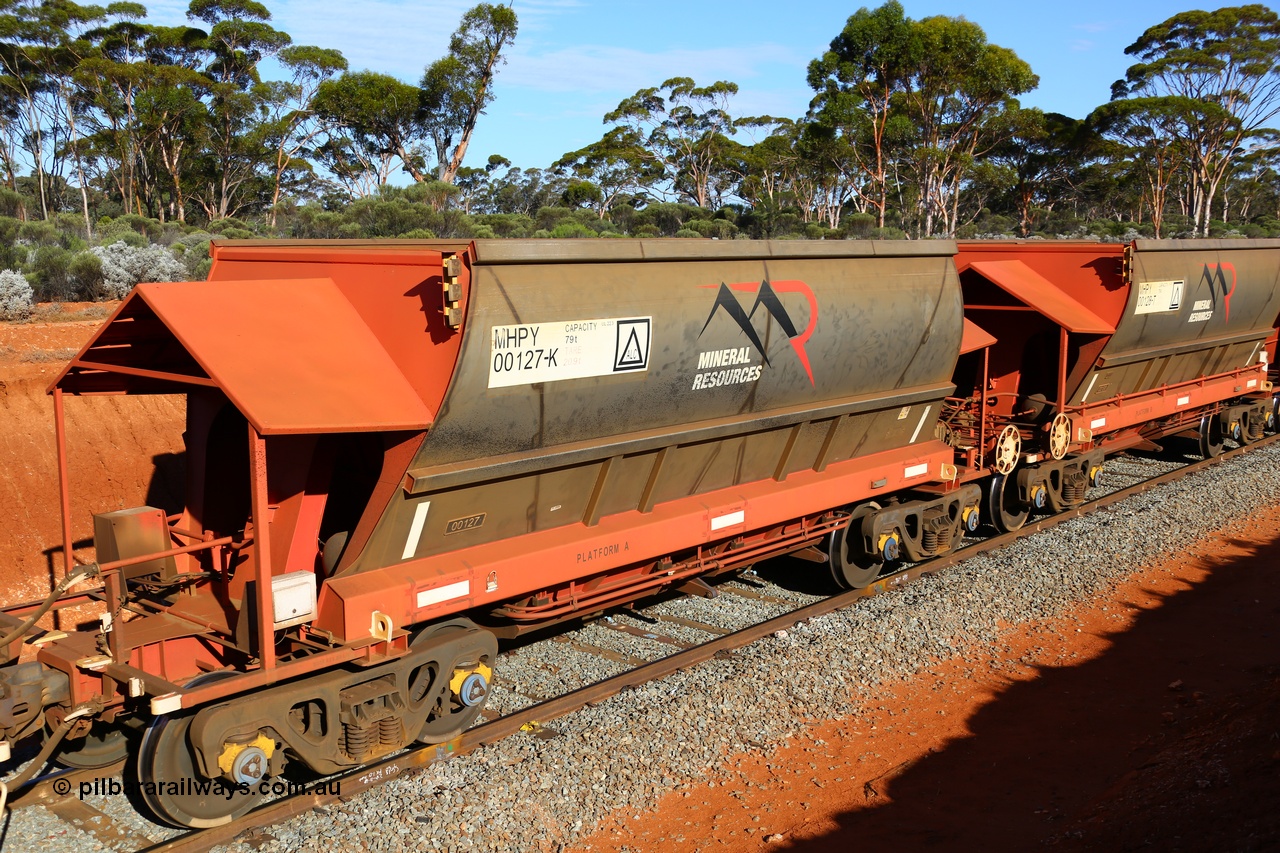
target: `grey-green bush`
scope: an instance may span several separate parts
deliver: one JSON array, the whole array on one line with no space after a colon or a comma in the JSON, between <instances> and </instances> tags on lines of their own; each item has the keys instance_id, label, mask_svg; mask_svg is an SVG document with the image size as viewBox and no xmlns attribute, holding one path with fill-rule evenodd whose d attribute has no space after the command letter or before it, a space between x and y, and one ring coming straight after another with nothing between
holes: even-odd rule
<instances>
[{"instance_id":1,"label":"grey-green bush","mask_svg":"<svg viewBox=\"0 0 1280 853\"><path fill-rule=\"evenodd\" d=\"M13 270L0 271L0 320L19 320L28 318L32 312L34 291L26 279L20 272Z\"/></svg>"},{"instance_id":2,"label":"grey-green bush","mask_svg":"<svg viewBox=\"0 0 1280 853\"><path fill-rule=\"evenodd\" d=\"M184 280L187 275L186 267L164 247L152 246L142 248L130 246L122 241L105 247L94 247L92 251L101 261L104 293L108 298L123 299L136 284L143 282L163 282Z\"/></svg>"}]
</instances>

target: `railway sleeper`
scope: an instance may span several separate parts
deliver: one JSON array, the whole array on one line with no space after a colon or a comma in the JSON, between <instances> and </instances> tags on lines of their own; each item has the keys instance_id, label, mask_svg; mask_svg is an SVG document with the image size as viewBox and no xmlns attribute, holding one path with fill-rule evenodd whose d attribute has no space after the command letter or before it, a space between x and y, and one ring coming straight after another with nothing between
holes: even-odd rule
<instances>
[{"instance_id":1,"label":"railway sleeper","mask_svg":"<svg viewBox=\"0 0 1280 853\"><path fill-rule=\"evenodd\" d=\"M1100 484L1105 456L1104 450L1095 450L1087 453L1070 456L1060 460L1048 460L1019 468L1016 476L1018 501L1026 508L1040 512L1060 512L1083 503L1089 488Z\"/></svg>"},{"instance_id":2,"label":"railway sleeper","mask_svg":"<svg viewBox=\"0 0 1280 853\"><path fill-rule=\"evenodd\" d=\"M286 754L322 776L354 767L407 746L411 742L441 743L456 737L477 718L488 692L498 645L494 635L463 620L454 620L420 631L405 655L375 667L340 669L302 679L199 710L192 723L190 740L197 769L206 777L243 785L282 772Z\"/></svg>"}]
</instances>

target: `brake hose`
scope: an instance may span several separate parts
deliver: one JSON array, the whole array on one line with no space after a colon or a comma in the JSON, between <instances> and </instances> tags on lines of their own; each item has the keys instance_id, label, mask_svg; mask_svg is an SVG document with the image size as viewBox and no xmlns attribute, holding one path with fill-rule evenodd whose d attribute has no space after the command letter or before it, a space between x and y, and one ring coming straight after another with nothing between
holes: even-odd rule
<instances>
[{"instance_id":1,"label":"brake hose","mask_svg":"<svg viewBox=\"0 0 1280 853\"><path fill-rule=\"evenodd\" d=\"M65 591L73 584L80 580L92 577L96 577L99 573L99 565L95 563L77 565L57 584L49 595L39 607L33 612L29 618L18 627L0 639L0 649L6 648L10 644L24 635L41 618L49 611Z\"/></svg>"}]
</instances>

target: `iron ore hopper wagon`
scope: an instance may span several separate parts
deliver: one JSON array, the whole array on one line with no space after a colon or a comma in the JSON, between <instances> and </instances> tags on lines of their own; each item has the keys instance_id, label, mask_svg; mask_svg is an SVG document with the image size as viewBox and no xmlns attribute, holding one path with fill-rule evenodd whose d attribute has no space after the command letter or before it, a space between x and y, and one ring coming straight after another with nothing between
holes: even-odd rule
<instances>
[{"instance_id":1,"label":"iron ore hopper wagon","mask_svg":"<svg viewBox=\"0 0 1280 853\"><path fill-rule=\"evenodd\" d=\"M0 730L7 743L43 734L47 752L73 767L107 766L135 749L143 802L161 821L192 828L226 823L257 803L261 783L296 762L321 775L356 766L415 742L446 743L477 719L492 680L499 639L669 590L706 592L708 578L791 552L847 588L870 585L887 565L947 553L985 520L1008 531L1034 513L1079 505L1108 453L1191 431L1211 456L1228 436L1247 443L1276 425L1268 368L1274 356L1280 243L964 244L945 242L220 242L208 282L139 285L52 385L58 429L66 560L63 577L45 602L0 612ZM181 507L134 507L95 516L96 564L74 565L62 411L66 395L185 394L186 495ZM35 627L48 610L89 600L101 602L101 624L68 633Z\"/></svg>"}]
</instances>

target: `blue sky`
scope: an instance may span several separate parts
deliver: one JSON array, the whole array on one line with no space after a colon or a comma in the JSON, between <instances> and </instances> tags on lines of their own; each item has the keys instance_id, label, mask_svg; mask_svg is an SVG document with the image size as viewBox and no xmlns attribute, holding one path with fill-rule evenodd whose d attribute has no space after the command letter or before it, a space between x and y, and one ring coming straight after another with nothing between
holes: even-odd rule
<instances>
[{"instance_id":1,"label":"blue sky","mask_svg":"<svg viewBox=\"0 0 1280 853\"><path fill-rule=\"evenodd\" d=\"M520 32L496 81L496 100L480 120L465 163L481 167L490 154L502 154L519 167L547 167L563 154L601 138L603 115L637 90L683 75L703 85L722 79L738 83L740 92L729 106L734 115L803 116L812 95L804 80L807 64L822 53L860 3L812 2L794 4L763 0L514 0ZM1080 118L1109 98L1110 87L1133 61L1122 52L1149 26L1190 8L1216 8L1226 4L1198 5L1192 0L1076 0L1048 2L901 0L910 18L942 14L965 17L983 27L990 42L1013 49L1040 77L1040 87L1022 98L1023 104ZM425 66L445 53L449 37L472 0L265 0L275 25L292 35L295 43L341 49L354 70L371 69L417 84ZM147 3L152 23L178 24L185 16L186 3L180 0Z\"/></svg>"}]
</instances>

